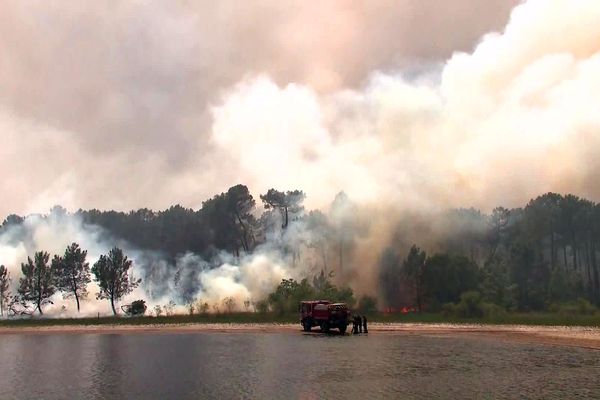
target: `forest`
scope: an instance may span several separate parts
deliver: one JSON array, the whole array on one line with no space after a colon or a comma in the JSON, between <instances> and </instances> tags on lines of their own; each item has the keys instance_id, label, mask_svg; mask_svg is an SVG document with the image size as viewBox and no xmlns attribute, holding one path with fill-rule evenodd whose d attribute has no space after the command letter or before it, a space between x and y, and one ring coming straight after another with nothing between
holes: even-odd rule
<instances>
[{"instance_id":1,"label":"forest","mask_svg":"<svg viewBox=\"0 0 600 400\"><path fill-rule=\"evenodd\" d=\"M531 200L522 208L497 207L488 214L475 209L452 209L418 217L406 215L395 221L397 227L377 256L377 263L359 268L369 268L376 277L377 287L357 299L344 264L351 264L357 242L368 233L369 226L352 216L361 213L342 192L336 197L329 211L306 211L303 204L306 196L301 190L282 191L271 189L260 196L261 207L245 185L238 185L205 201L197 211L177 205L160 212L144 209L127 212L88 210L79 210L72 214L89 224L102 227L105 234L143 250L152 250L171 260L185 253L194 253L209 261L224 251L234 257L255 252L270 241L295 264L311 263L302 280L286 279L264 299L255 299L254 310L287 313L294 312L298 299L309 296L326 296L365 309L387 311L411 310L466 314L513 311L553 311L570 307L579 312L593 312L600 303L600 282L598 260L600 245L600 205L577 196L548 193ZM39 287L31 289L41 264L54 271L53 286L73 295L79 304L78 293L85 294L85 286L90 280L90 268L77 261L82 251L75 243L52 261L42 249L20 267L23 273L19 290L36 294L21 295L21 301L33 301L33 307L41 311L41 301L52 294ZM107 281L100 268L119 264L127 277L126 257L120 249L113 249L122 253L104 255L91 269L98 282ZM2 223L0 234L23 224L24 216L10 215ZM0 272L3 306L8 303L5 267ZM110 283L98 296L114 301ZM272 240L295 226L296 233L285 240ZM73 273L83 269L84 276L74 284ZM138 281L126 283L123 294L137 285ZM58 205L50 213L68 213ZM192 299L175 299L176 303L191 303Z\"/></svg>"},{"instance_id":2,"label":"forest","mask_svg":"<svg viewBox=\"0 0 600 400\"><path fill-rule=\"evenodd\" d=\"M535 311L564 309L584 313L593 313L600 300L600 286L598 264L598 248L600 237L600 205L573 195L547 193L529 201L523 208L508 209L499 206L488 215L474 209L449 210L445 217L450 228L447 235L441 239L438 248L430 255L416 246L412 246L404 258L399 257L403 250L388 246L380 258L380 269L385 300L388 306L399 306L407 299L402 294L408 294L409 302L420 308L453 310L450 305L458 303L465 308L469 302L485 302L496 310Z\"/></svg>"}]
</instances>

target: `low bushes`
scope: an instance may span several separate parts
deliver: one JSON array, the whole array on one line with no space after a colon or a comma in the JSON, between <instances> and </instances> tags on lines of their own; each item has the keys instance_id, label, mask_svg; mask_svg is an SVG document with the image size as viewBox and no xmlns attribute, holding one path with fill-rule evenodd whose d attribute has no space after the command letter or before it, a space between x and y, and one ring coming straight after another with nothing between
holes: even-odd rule
<instances>
[{"instance_id":1,"label":"low bushes","mask_svg":"<svg viewBox=\"0 0 600 400\"><path fill-rule=\"evenodd\" d=\"M554 303L548 307L549 311L557 313L562 316L566 317L576 315L594 315L598 313L598 309L592 304L587 300L582 298L578 298L577 301L562 304Z\"/></svg>"},{"instance_id":2,"label":"low bushes","mask_svg":"<svg viewBox=\"0 0 600 400\"><path fill-rule=\"evenodd\" d=\"M442 306L442 314L447 317L470 318L484 318L495 319L503 317L507 314L504 308L492 303L483 302L480 293L476 291L469 291L461 294L460 300L457 304L451 303L447 303Z\"/></svg>"}]
</instances>

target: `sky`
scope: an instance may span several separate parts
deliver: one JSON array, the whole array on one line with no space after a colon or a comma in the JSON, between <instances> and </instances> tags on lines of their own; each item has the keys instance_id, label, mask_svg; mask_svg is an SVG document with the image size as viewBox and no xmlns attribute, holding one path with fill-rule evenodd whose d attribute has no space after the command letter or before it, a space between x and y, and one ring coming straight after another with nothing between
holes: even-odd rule
<instances>
[{"instance_id":1,"label":"sky","mask_svg":"<svg viewBox=\"0 0 600 400\"><path fill-rule=\"evenodd\" d=\"M247 184L256 196L269 188L306 190L308 207L325 208L342 189L355 201L374 204L386 201L405 208L475 207L514 206L546 191L572 192L599 201L597 149L600 144L600 64L600 2L593 0L476 0L322 1L169 1L44 2L24 0L0 3L0 216L44 212L57 203L73 211L84 208L128 210L143 207L163 209L175 204L198 208L206 199L238 183Z\"/></svg>"}]
</instances>

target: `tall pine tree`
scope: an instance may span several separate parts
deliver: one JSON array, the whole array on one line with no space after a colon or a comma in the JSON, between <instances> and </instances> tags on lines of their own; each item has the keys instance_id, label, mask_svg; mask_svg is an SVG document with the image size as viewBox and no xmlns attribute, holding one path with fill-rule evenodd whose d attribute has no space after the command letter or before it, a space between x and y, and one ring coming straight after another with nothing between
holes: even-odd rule
<instances>
[{"instance_id":1,"label":"tall pine tree","mask_svg":"<svg viewBox=\"0 0 600 400\"><path fill-rule=\"evenodd\" d=\"M92 268L92 273L94 274L99 286L100 290L97 294L97 299L109 299L110 301L113 314L118 315L115 306L115 302L119 301L122 297L128 294L141 283L141 279L136 280L129 277L129 271L132 266L132 261L128 259L120 248L115 247L106 255L102 255Z\"/></svg>"},{"instance_id":2,"label":"tall pine tree","mask_svg":"<svg viewBox=\"0 0 600 400\"><path fill-rule=\"evenodd\" d=\"M87 298L87 285L91 282L89 262L86 262L87 251L81 249L77 243L73 243L65 249L64 257L55 256L52 261L52 267L56 280L57 289L62 290L64 299L74 297L77 305L77 311L80 312L80 300Z\"/></svg>"},{"instance_id":3,"label":"tall pine tree","mask_svg":"<svg viewBox=\"0 0 600 400\"><path fill-rule=\"evenodd\" d=\"M34 311L38 310L39 314L43 315L42 306L48 302L50 302L49 298L54 294L56 290L54 282L52 270L49 264L49 253L44 251L35 252L34 260L28 257L28 263L22 263L21 267L23 275L20 279L20 283L18 291L20 300L25 304L31 303L35 306Z\"/></svg>"}]
</instances>

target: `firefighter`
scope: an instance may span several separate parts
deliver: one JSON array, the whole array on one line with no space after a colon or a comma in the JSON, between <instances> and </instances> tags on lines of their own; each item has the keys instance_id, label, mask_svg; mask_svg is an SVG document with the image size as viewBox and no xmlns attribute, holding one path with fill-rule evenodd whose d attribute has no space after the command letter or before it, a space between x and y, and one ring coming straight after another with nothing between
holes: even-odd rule
<instances>
[{"instance_id":1,"label":"firefighter","mask_svg":"<svg viewBox=\"0 0 600 400\"><path fill-rule=\"evenodd\" d=\"M359 332L359 325L360 327L359 318L360 318L359 316L355 314L353 317L353 334L358 334Z\"/></svg>"},{"instance_id":2,"label":"firefighter","mask_svg":"<svg viewBox=\"0 0 600 400\"><path fill-rule=\"evenodd\" d=\"M364 333L368 333L367 323L367 319L365 315L363 315L362 320L363 329Z\"/></svg>"},{"instance_id":3,"label":"firefighter","mask_svg":"<svg viewBox=\"0 0 600 400\"><path fill-rule=\"evenodd\" d=\"M362 333L362 326L361 319L360 315L357 315L357 321L358 333Z\"/></svg>"}]
</instances>

